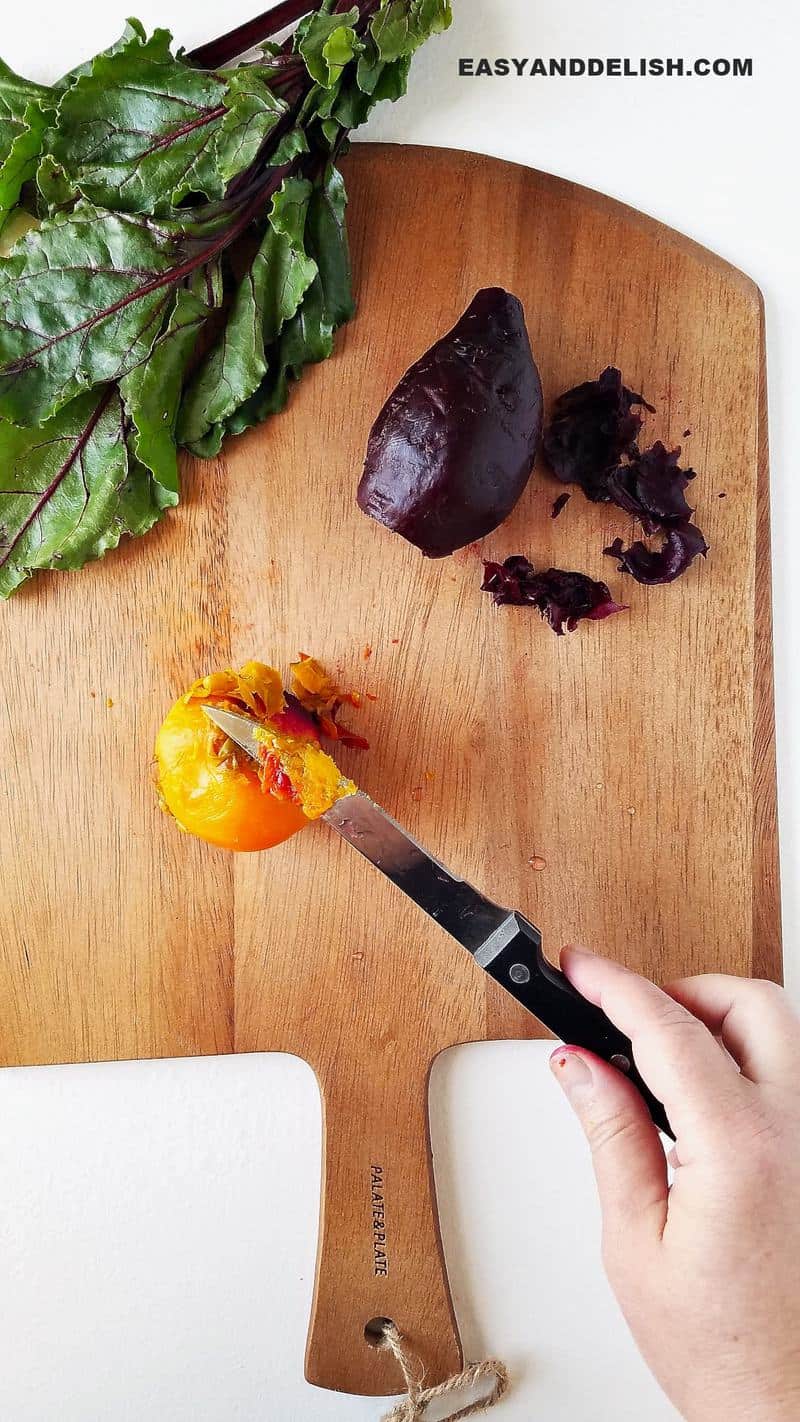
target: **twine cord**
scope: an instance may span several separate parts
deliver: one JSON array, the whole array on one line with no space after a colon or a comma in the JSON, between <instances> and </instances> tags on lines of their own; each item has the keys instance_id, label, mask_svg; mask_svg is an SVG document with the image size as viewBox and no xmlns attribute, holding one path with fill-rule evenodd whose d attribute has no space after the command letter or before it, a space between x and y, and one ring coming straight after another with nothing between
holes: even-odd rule
<instances>
[{"instance_id":1,"label":"twine cord","mask_svg":"<svg viewBox=\"0 0 800 1422\"><path fill-rule=\"evenodd\" d=\"M418 1359L408 1352L398 1329L394 1324L387 1324L383 1330L383 1338L380 1346L389 1348L399 1364L407 1390L407 1396L382 1418L382 1422L421 1422L431 1401L458 1393L485 1381L492 1380L492 1390L484 1397L446 1414L446 1422L454 1422L483 1412L494 1406L508 1391L509 1377L505 1364L495 1359L467 1364L464 1370L438 1385L428 1388L424 1388L424 1371Z\"/></svg>"}]
</instances>

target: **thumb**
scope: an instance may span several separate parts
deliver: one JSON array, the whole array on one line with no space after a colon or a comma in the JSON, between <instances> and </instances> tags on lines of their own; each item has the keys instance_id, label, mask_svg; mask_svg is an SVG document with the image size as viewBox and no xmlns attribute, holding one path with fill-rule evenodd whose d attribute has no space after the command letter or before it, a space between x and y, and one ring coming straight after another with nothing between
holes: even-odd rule
<instances>
[{"instance_id":1,"label":"thumb","mask_svg":"<svg viewBox=\"0 0 800 1422\"><path fill-rule=\"evenodd\" d=\"M660 1239L666 1220L668 1191L667 1164L658 1133L638 1092L622 1073L589 1052L572 1046L557 1048L550 1058L551 1070L567 1096L580 1122L590 1147L602 1210L604 1233L608 1239L623 1238L634 1227L642 1226Z\"/></svg>"}]
</instances>

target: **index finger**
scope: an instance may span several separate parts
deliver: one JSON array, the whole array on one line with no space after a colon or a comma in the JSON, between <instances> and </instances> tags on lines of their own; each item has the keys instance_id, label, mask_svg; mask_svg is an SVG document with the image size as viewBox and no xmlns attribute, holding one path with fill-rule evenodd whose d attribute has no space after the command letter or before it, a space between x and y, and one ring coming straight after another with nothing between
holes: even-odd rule
<instances>
[{"instance_id":1,"label":"index finger","mask_svg":"<svg viewBox=\"0 0 800 1422\"><path fill-rule=\"evenodd\" d=\"M744 979L721 974L707 974L683 979L669 984L668 993L703 1022L715 1037L720 1038L747 1078L755 1082L781 1083L796 1081L800 1064L800 1023L783 989L774 983L763 980Z\"/></svg>"},{"instance_id":2,"label":"index finger","mask_svg":"<svg viewBox=\"0 0 800 1422\"><path fill-rule=\"evenodd\" d=\"M571 946L561 953L563 971L580 993L600 1008L631 1040L637 1067L650 1088L663 1103L674 1129L679 1133L699 1123L706 1126L741 1103L742 1093L747 1087L730 1057L725 1053L706 1026L659 987L617 963Z\"/></svg>"}]
</instances>

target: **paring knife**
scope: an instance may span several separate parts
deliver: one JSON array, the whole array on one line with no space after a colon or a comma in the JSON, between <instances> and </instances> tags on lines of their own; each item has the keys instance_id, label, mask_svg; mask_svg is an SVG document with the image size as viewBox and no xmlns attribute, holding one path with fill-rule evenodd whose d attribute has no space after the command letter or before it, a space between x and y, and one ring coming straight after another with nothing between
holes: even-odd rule
<instances>
[{"instance_id":1,"label":"paring knife","mask_svg":"<svg viewBox=\"0 0 800 1422\"><path fill-rule=\"evenodd\" d=\"M633 1059L631 1042L600 1009L583 998L564 975L543 956L540 931L520 913L498 906L464 881L457 879L363 791L340 798L321 818L398 887L472 955L476 963L561 1040L588 1049L626 1074L641 1094L657 1127L674 1139L663 1105L657 1100L639 1074ZM255 735L258 723L243 715L204 705L205 714L254 760L261 762L264 748Z\"/></svg>"}]
</instances>

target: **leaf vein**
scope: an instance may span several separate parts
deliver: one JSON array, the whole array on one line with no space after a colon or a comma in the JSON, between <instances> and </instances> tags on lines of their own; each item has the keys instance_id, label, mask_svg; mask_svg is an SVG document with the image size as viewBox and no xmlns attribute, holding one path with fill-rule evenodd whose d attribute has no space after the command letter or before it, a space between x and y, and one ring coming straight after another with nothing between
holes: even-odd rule
<instances>
[{"instance_id":1,"label":"leaf vein","mask_svg":"<svg viewBox=\"0 0 800 1422\"><path fill-rule=\"evenodd\" d=\"M111 385L100 400L78 439L72 452L57 471L53 479L42 492L31 513L23 522L0 556L0 568L4 567L18 543L40 515L47 502L51 498L71 469L76 459L80 458L109 403L115 389ZM40 546L44 539L40 535Z\"/></svg>"}]
</instances>

